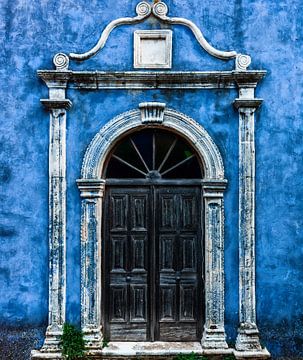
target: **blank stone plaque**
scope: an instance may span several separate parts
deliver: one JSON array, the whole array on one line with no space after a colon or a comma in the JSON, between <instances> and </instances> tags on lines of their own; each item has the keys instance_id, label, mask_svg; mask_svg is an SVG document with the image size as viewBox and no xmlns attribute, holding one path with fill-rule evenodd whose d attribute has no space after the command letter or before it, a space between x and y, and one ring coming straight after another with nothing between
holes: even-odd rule
<instances>
[{"instance_id":1,"label":"blank stone plaque","mask_svg":"<svg viewBox=\"0 0 303 360\"><path fill-rule=\"evenodd\" d=\"M138 30L134 32L134 68L171 68L172 62L172 30Z\"/></svg>"}]
</instances>

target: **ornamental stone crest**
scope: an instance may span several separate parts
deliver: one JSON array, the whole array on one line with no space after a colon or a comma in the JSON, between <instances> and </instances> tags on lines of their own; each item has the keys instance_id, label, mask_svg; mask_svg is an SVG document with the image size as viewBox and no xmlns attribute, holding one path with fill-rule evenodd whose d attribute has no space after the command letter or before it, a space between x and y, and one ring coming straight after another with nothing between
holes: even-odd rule
<instances>
[{"instance_id":1,"label":"ornamental stone crest","mask_svg":"<svg viewBox=\"0 0 303 360\"><path fill-rule=\"evenodd\" d=\"M116 28L120 26L141 23L151 16L155 17L162 23L172 25L181 25L189 28L202 48L211 56L224 60L235 59L235 71L245 71L251 63L251 59L249 55L245 55L234 51L222 51L215 48L206 40L201 30L191 21L185 18L179 17L168 17L168 8L164 1L160 1L152 4L146 1L141 1L136 7L136 16L132 17L125 17L114 20L107 25L103 31L98 41L95 46L86 52L81 54L73 53L67 55L63 53L59 53L55 55L53 60L56 70L67 70L69 65L69 60L84 61L96 55L105 45L112 31ZM146 53L150 56L150 50L146 49L145 54L140 46L140 36L135 33L135 41L134 68L171 68L171 34L159 29L156 38L152 31L145 30L145 38L154 38L155 40L151 47L155 49L154 54L158 50L161 43L161 39L165 40L163 52L165 57L158 65L157 60L152 63L145 63L142 59Z\"/></svg>"}]
</instances>

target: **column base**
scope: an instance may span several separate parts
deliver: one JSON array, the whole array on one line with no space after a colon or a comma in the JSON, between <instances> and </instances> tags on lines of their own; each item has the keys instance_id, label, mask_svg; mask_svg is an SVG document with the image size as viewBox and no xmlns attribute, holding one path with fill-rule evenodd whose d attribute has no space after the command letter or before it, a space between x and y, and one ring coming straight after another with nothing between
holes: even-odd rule
<instances>
[{"instance_id":1,"label":"column base","mask_svg":"<svg viewBox=\"0 0 303 360\"><path fill-rule=\"evenodd\" d=\"M225 333L224 328L220 328L216 327L217 328L207 328L205 327L201 343L203 350L206 349L213 349L217 350L228 349L228 345L226 341L226 337Z\"/></svg>"},{"instance_id":2,"label":"column base","mask_svg":"<svg viewBox=\"0 0 303 360\"><path fill-rule=\"evenodd\" d=\"M237 360L248 359L267 359L271 357L271 356L267 349L265 348L260 349L262 350L246 351L240 351L234 350L234 355Z\"/></svg>"},{"instance_id":3,"label":"column base","mask_svg":"<svg viewBox=\"0 0 303 360\"><path fill-rule=\"evenodd\" d=\"M63 333L63 329L62 326L58 325L48 326L46 331L46 335L43 346L40 350L40 352L47 352L52 353L61 352L61 338Z\"/></svg>"},{"instance_id":4,"label":"column base","mask_svg":"<svg viewBox=\"0 0 303 360\"><path fill-rule=\"evenodd\" d=\"M103 339L102 328L100 327L83 327L82 330L85 342L85 346L88 352L88 356L90 354L98 355L97 354L101 353L103 346Z\"/></svg>"},{"instance_id":5,"label":"column base","mask_svg":"<svg viewBox=\"0 0 303 360\"><path fill-rule=\"evenodd\" d=\"M237 351L262 351L262 347L260 343L258 327L254 324L248 323L243 323L245 324L241 324L238 330L238 334L235 347Z\"/></svg>"},{"instance_id":6,"label":"column base","mask_svg":"<svg viewBox=\"0 0 303 360\"><path fill-rule=\"evenodd\" d=\"M42 347L39 351L34 349L31 353L31 358L34 359L63 359L61 351L61 338L63 331L62 326L58 325L51 325L53 326L48 326L46 331L46 335L43 346Z\"/></svg>"},{"instance_id":7,"label":"column base","mask_svg":"<svg viewBox=\"0 0 303 360\"><path fill-rule=\"evenodd\" d=\"M31 353L31 359L34 360L43 360L47 359L56 360L63 360L64 358L61 352L44 352L37 350L32 350Z\"/></svg>"}]
</instances>

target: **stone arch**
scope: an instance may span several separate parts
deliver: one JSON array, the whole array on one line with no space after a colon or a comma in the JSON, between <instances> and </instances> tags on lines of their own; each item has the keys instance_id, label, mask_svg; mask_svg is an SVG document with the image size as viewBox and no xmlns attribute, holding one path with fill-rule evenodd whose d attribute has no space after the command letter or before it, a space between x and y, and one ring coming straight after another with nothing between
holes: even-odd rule
<instances>
[{"instance_id":1,"label":"stone arch","mask_svg":"<svg viewBox=\"0 0 303 360\"><path fill-rule=\"evenodd\" d=\"M82 166L81 177L77 182L82 197L81 216L81 324L87 346L99 352L102 347L102 341L103 337L101 312L102 302L102 290L101 257L102 238L101 225L106 214L102 214L102 204L106 180L102 178L103 168L108 155L117 142L127 134L140 128L151 126L170 130L180 135L186 140L193 145L204 167L204 177L201 183L203 190L204 215L205 287L205 320L202 347L209 349L219 348L227 349L224 325L224 205L223 196L226 185L222 158L216 145L203 127L192 119L185 115L174 110L166 108L164 103L153 102L139 103L140 110L132 110L122 114L107 123L92 140L86 152Z\"/></svg>"},{"instance_id":2,"label":"stone arch","mask_svg":"<svg viewBox=\"0 0 303 360\"><path fill-rule=\"evenodd\" d=\"M98 132L91 142L86 152L82 166L81 175L82 179L100 179L102 174L103 166L108 154L119 139L133 130L141 127L145 127L149 124L153 126L159 126L165 129L173 131L181 135L191 143L195 148L204 167L205 180L224 180L224 168L221 155L217 147L209 135L203 127L194 120L184 114L171 109L165 109L163 115L163 122L158 121L146 123L142 121L140 110L133 110L121 114L110 121Z\"/></svg>"}]
</instances>

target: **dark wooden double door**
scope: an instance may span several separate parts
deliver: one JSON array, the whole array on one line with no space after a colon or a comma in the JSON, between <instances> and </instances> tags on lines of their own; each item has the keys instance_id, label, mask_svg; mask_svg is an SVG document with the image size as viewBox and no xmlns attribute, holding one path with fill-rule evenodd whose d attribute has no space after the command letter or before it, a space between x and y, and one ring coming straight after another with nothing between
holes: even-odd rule
<instances>
[{"instance_id":1,"label":"dark wooden double door","mask_svg":"<svg viewBox=\"0 0 303 360\"><path fill-rule=\"evenodd\" d=\"M103 287L103 312L105 336L112 341L193 341L201 338L203 309L203 297L201 223L201 188L197 186L184 187L178 186L157 186L125 187L109 186L106 191L105 212L103 259L104 282Z\"/></svg>"}]
</instances>

